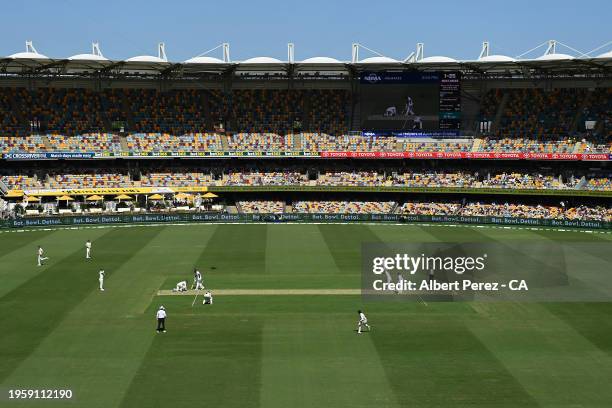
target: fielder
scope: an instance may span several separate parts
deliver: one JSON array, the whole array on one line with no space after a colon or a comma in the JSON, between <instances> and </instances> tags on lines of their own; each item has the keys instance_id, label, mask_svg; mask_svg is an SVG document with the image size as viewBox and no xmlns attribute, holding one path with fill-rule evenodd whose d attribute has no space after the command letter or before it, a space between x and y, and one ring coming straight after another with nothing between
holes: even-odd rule
<instances>
[{"instance_id":1,"label":"fielder","mask_svg":"<svg viewBox=\"0 0 612 408\"><path fill-rule=\"evenodd\" d=\"M187 290L187 281L184 280L177 283L175 288L171 291L176 292L186 292Z\"/></svg>"},{"instance_id":2,"label":"fielder","mask_svg":"<svg viewBox=\"0 0 612 408\"><path fill-rule=\"evenodd\" d=\"M99 289L100 291L104 291L104 282L105 272L102 268L99 272Z\"/></svg>"},{"instance_id":3,"label":"fielder","mask_svg":"<svg viewBox=\"0 0 612 408\"><path fill-rule=\"evenodd\" d=\"M86 259L91 259L91 254L90 256L91 251L91 247L92 245L90 240L87 240L86 245L85 243L86 251Z\"/></svg>"},{"instance_id":4,"label":"fielder","mask_svg":"<svg viewBox=\"0 0 612 408\"><path fill-rule=\"evenodd\" d=\"M202 280L202 276L199 270L198 269L194 269L194 280L195 290L200 290L204 289L204 286Z\"/></svg>"},{"instance_id":5,"label":"fielder","mask_svg":"<svg viewBox=\"0 0 612 408\"><path fill-rule=\"evenodd\" d=\"M210 291L207 290L204 294L203 297L204 298L202 304L206 305L207 304L213 305L213 297Z\"/></svg>"},{"instance_id":6,"label":"fielder","mask_svg":"<svg viewBox=\"0 0 612 408\"><path fill-rule=\"evenodd\" d=\"M358 329L357 333L360 334L362 333L362 328L363 326L367 327L368 331L371 331L371 326L368 325L368 321L367 318L364 313L360 310L358 310L359 319L358 324Z\"/></svg>"},{"instance_id":7,"label":"fielder","mask_svg":"<svg viewBox=\"0 0 612 408\"><path fill-rule=\"evenodd\" d=\"M38 246L38 255L37 260L38 266L42 266L43 265L43 261L48 260L49 258L44 256L44 251L42 247L40 246Z\"/></svg>"},{"instance_id":8,"label":"fielder","mask_svg":"<svg viewBox=\"0 0 612 408\"><path fill-rule=\"evenodd\" d=\"M397 278L396 294L402 294L403 292L402 285L404 281L404 278L402 274L400 273L398 273Z\"/></svg>"}]
</instances>

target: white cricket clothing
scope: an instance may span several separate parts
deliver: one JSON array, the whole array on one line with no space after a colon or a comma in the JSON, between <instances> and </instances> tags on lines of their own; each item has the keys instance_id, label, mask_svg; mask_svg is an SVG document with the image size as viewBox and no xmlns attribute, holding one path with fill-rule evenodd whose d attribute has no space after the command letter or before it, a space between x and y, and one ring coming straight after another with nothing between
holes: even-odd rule
<instances>
[{"instance_id":1,"label":"white cricket clothing","mask_svg":"<svg viewBox=\"0 0 612 408\"><path fill-rule=\"evenodd\" d=\"M360 323L365 323L363 324L367 323L367 319L364 313L361 313L359 314L360 318Z\"/></svg>"},{"instance_id":2,"label":"white cricket clothing","mask_svg":"<svg viewBox=\"0 0 612 408\"><path fill-rule=\"evenodd\" d=\"M202 276L199 270L196 270L195 275L195 288L196 290L200 290L204 289L204 286L202 282Z\"/></svg>"},{"instance_id":3,"label":"white cricket clothing","mask_svg":"<svg viewBox=\"0 0 612 408\"><path fill-rule=\"evenodd\" d=\"M161 319L166 318L166 314L165 310L161 309L159 310L158 310L156 315L158 319Z\"/></svg>"},{"instance_id":4,"label":"white cricket clothing","mask_svg":"<svg viewBox=\"0 0 612 408\"><path fill-rule=\"evenodd\" d=\"M175 291L186 291L187 289L187 281L181 281L176 284Z\"/></svg>"},{"instance_id":5,"label":"white cricket clothing","mask_svg":"<svg viewBox=\"0 0 612 408\"><path fill-rule=\"evenodd\" d=\"M102 270L100 270L99 273L99 289L102 291L104 291L104 286L103 288L105 272Z\"/></svg>"},{"instance_id":6,"label":"white cricket clothing","mask_svg":"<svg viewBox=\"0 0 612 408\"><path fill-rule=\"evenodd\" d=\"M211 292L208 291L204 293L203 298L204 296L203 304L213 304L213 297L211 293Z\"/></svg>"},{"instance_id":7,"label":"white cricket clothing","mask_svg":"<svg viewBox=\"0 0 612 408\"><path fill-rule=\"evenodd\" d=\"M91 242L86 242L86 258L90 258L91 244Z\"/></svg>"}]
</instances>

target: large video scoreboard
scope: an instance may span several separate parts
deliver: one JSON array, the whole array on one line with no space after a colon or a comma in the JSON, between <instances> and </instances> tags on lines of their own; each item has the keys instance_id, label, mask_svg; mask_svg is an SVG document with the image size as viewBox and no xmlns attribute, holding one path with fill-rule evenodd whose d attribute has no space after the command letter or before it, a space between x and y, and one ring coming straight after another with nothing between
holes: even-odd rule
<instances>
[{"instance_id":1,"label":"large video scoreboard","mask_svg":"<svg viewBox=\"0 0 612 408\"><path fill-rule=\"evenodd\" d=\"M360 110L362 130L407 132L417 130L431 131L444 130L448 131L459 130L461 125L461 110L460 73L456 72L431 73L425 72L363 72L360 76Z\"/></svg>"}]
</instances>

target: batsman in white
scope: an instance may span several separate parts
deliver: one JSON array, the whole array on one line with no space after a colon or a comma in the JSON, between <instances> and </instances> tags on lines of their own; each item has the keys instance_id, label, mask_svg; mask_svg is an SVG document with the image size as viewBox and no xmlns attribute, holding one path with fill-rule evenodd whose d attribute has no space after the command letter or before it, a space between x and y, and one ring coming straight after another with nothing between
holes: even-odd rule
<instances>
[{"instance_id":1,"label":"batsman in white","mask_svg":"<svg viewBox=\"0 0 612 408\"><path fill-rule=\"evenodd\" d=\"M360 334L362 333L362 329L364 326L367 327L368 331L371 331L371 326L368 325L368 321L367 318L364 313L360 310L358 310L359 319L358 324L358 328L357 333Z\"/></svg>"},{"instance_id":2,"label":"batsman in white","mask_svg":"<svg viewBox=\"0 0 612 408\"><path fill-rule=\"evenodd\" d=\"M87 240L86 245L85 243L86 251L86 259L91 259L91 249L92 245L90 240Z\"/></svg>"},{"instance_id":3,"label":"batsman in white","mask_svg":"<svg viewBox=\"0 0 612 408\"><path fill-rule=\"evenodd\" d=\"M200 290L204 289L204 286L202 280L202 276L199 270L198 269L194 269L194 278L195 290Z\"/></svg>"},{"instance_id":4,"label":"batsman in white","mask_svg":"<svg viewBox=\"0 0 612 408\"><path fill-rule=\"evenodd\" d=\"M104 291L104 283L105 271L102 269L100 269L99 274L99 289L100 291Z\"/></svg>"},{"instance_id":5,"label":"batsman in white","mask_svg":"<svg viewBox=\"0 0 612 408\"><path fill-rule=\"evenodd\" d=\"M49 258L44 256L44 251L42 247L40 246L38 246L37 257L37 262L38 266L42 266L43 265L43 261L48 260Z\"/></svg>"}]
</instances>

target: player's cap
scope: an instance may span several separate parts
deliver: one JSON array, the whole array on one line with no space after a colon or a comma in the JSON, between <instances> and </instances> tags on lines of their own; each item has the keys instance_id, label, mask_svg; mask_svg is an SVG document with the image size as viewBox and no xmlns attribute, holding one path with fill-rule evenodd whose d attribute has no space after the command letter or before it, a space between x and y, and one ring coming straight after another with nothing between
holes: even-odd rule
<instances>
[{"instance_id":1,"label":"player's cap","mask_svg":"<svg viewBox=\"0 0 612 408\"><path fill-rule=\"evenodd\" d=\"M164 310L165 309L163 305L161 307L160 305L160 310Z\"/></svg>"}]
</instances>

